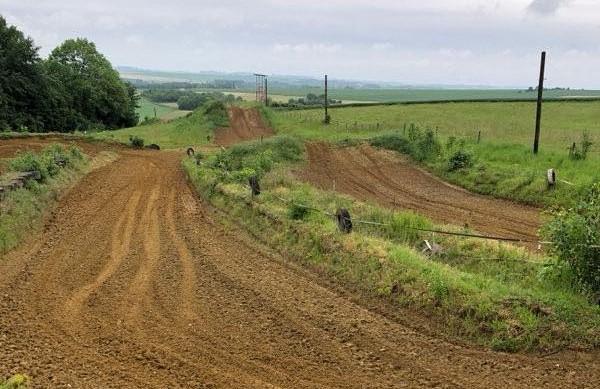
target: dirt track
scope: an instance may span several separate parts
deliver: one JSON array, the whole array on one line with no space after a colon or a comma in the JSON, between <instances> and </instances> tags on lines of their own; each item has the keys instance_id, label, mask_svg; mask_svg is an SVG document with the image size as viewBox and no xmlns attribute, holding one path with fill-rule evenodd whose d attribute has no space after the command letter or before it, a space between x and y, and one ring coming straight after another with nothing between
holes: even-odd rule
<instances>
[{"instance_id":1,"label":"dirt track","mask_svg":"<svg viewBox=\"0 0 600 389\"><path fill-rule=\"evenodd\" d=\"M494 235L526 240L536 240L540 222L540 211L536 208L474 194L457 187L450 185L415 167L410 161L394 152L376 149L366 145L338 148L325 143L312 143L307 145L308 159L308 167L297 174L303 179L323 189L333 189L348 194L358 199L374 201L389 207L409 209L425 215L441 223L468 226L478 231Z\"/></svg>"},{"instance_id":2,"label":"dirt track","mask_svg":"<svg viewBox=\"0 0 600 389\"><path fill-rule=\"evenodd\" d=\"M90 173L62 199L49 219L42 236L0 261L0 375L24 371L32 377L36 388L99 388L304 387L488 387L598 387L600 383L600 362L595 355L568 353L541 358L502 354L460 347L421 333L357 304L354 299L328 288L326 283L272 254L241 231L226 229L216 222L210 207L198 199L187 185L177 154L162 152L123 152L120 160Z\"/></svg>"},{"instance_id":3,"label":"dirt track","mask_svg":"<svg viewBox=\"0 0 600 389\"><path fill-rule=\"evenodd\" d=\"M257 109L246 109L234 106L228 107L228 113L230 124L230 128L223 128L215 130L215 143L221 146L229 146L240 142L273 135L274 133L272 129L266 126L260 114Z\"/></svg>"}]
</instances>

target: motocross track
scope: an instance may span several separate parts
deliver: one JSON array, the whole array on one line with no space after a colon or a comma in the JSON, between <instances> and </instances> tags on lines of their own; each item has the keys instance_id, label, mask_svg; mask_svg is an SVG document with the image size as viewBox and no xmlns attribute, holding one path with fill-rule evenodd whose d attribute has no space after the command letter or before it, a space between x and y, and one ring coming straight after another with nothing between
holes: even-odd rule
<instances>
[{"instance_id":1,"label":"motocross track","mask_svg":"<svg viewBox=\"0 0 600 389\"><path fill-rule=\"evenodd\" d=\"M275 132L265 124L258 110L254 108L246 109L234 106L228 107L228 112L230 128L215 129L215 143L221 146L229 146L244 141L255 139L262 137L272 136Z\"/></svg>"},{"instance_id":2,"label":"motocross track","mask_svg":"<svg viewBox=\"0 0 600 389\"><path fill-rule=\"evenodd\" d=\"M364 144L357 147L337 147L324 143L307 143L308 163L306 168L298 173L299 177L322 189L335 190L352 196L360 200L374 201L387 207L409 209L425 215L440 223L467 226L485 234L522 240L537 240L537 232L540 226L540 212L537 208L475 194L449 184L416 167L408 159L388 150L380 150Z\"/></svg>"},{"instance_id":3,"label":"motocross track","mask_svg":"<svg viewBox=\"0 0 600 389\"><path fill-rule=\"evenodd\" d=\"M173 152L122 151L119 160L91 172L64 196L48 218L42 235L0 260L0 376L20 372L31 375L35 388L85 388L324 387L446 387L451 388L598 387L600 383L600 362L597 355L569 352L542 357L503 354L460 346L406 326L418 318L392 319L377 312L377 306L367 306L358 295L333 287L320 277L277 256L235 227L224 227L217 219L217 214L191 191L180 165L181 155Z\"/></svg>"}]
</instances>

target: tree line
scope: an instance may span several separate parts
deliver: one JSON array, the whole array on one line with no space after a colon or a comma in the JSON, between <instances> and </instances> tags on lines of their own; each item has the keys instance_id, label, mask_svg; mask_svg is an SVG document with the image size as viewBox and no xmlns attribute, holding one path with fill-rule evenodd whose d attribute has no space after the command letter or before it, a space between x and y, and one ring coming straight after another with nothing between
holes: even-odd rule
<instances>
[{"instance_id":1,"label":"tree line","mask_svg":"<svg viewBox=\"0 0 600 389\"><path fill-rule=\"evenodd\" d=\"M130 84L122 81L118 73L104 55L99 53L94 43L86 39L80 38L67 40L53 50L47 59L42 59L32 39L26 36L14 26L8 25L5 19L0 14L0 131L69 132L96 129L112 129L135 126L139 120L136 111L138 98L135 88Z\"/></svg>"},{"instance_id":2,"label":"tree line","mask_svg":"<svg viewBox=\"0 0 600 389\"><path fill-rule=\"evenodd\" d=\"M231 103L235 101L242 101L241 97L236 97L231 94L225 94L221 92L206 92L200 93L189 90L175 90L154 89L142 91L142 96L156 103L167 103L176 102L180 110L193 110L201 106L206 102L210 100L214 100L226 103Z\"/></svg>"}]
</instances>

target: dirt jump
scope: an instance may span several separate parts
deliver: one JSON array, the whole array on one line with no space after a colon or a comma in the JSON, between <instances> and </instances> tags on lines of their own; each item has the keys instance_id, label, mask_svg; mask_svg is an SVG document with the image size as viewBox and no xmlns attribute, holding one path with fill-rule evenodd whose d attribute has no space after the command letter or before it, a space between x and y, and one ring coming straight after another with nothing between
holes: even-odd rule
<instances>
[{"instance_id":1,"label":"dirt jump","mask_svg":"<svg viewBox=\"0 0 600 389\"><path fill-rule=\"evenodd\" d=\"M260 113L256 108L247 109L234 106L228 107L228 112L230 127L215 130L215 144L222 146L229 146L241 142L264 137L272 136L275 132L265 124Z\"/></svg>"},{"instance_id":2,"label":"dirt jump","mask_svg":"<svg viewBox=\"0 0 600 389\"><path fill-rule=\"evenodd\" d=\"M179 388L237 387L282 388L446 387L451 388L596 387L600 386L600 361L589 354L568 352L542 357L504 354L454 344L377 313L376 307L362 303L360 297L333 287L318 276L272 253L245 232L218 222L218 215L190 189L180 165L181 155L173 152L122 151L119 160L93 171L72 188L48 217L42 234L0 259L0 375L22 372L31 376L34 388Z\"/></svg>"},{"instance_id":3,"label":"dirt jump","mask_svg":"<svg viewBox=\"0 0 600 389\"><path fill-rule=\"evenodd\" d=\"M524 240L537 240L537 232L540 226L540 211L536 208L475 194L449 184L416 167L407 158L387 150L380 150L364 144L357 147L337 147L324 143L307 143L308 163L306 168L298 173L299 177L323 189L340 191L361 200L373 201L391 208L408 209L423 214L440 223L465 226L486 234Z\"/></svg>"}]
</instances>

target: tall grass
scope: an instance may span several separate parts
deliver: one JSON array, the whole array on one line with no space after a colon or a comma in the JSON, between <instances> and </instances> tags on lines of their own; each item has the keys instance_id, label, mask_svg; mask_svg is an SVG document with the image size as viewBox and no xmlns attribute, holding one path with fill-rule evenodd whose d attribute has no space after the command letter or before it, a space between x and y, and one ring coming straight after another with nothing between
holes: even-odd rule
<instances>
[{"instance_id":1,"label":"tall grass","mask_svg":"<svg viewBox=\"0 0 600 389\"><path fill-rule=\"evenodd\" d=\"M71 183L87 164L87 159L75 146L67 149L60 145L52 145L37 153L25 152L12 159L9 164L10 168L13 172L34 170L40 172L41 178L39 182L29 181L25 187L9 192L0 202L0 256L16 246L28 232L36 228L37 223L48 206L57 196L59 192ZM64 161L65 166L60 166L58 160L61 165Z\"/></svg>"}]
</instances>

